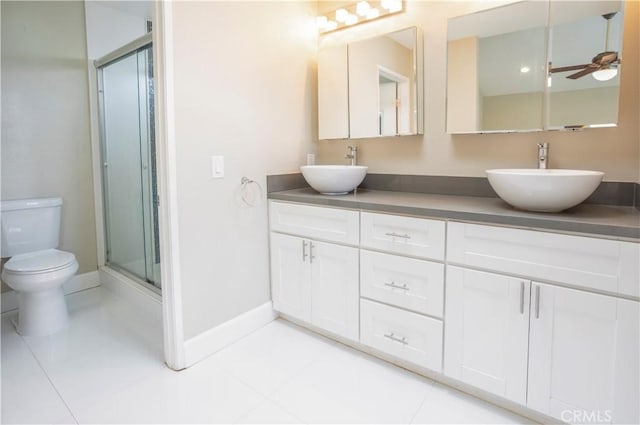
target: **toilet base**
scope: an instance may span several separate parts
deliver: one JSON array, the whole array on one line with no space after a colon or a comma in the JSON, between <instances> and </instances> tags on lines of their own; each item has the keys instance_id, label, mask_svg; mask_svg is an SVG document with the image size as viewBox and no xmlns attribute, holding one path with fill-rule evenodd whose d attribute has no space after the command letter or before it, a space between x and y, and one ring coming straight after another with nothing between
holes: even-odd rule
<instances>
[{"instance_id":1,"label":"toilet base","mask_svg":"<svg viewBox=\"0 0 640 425\"><path fill-rule=\"evenodd\" d=\"M16 329L19 334L25 336L44 336L56 333L67 327L69 323L69 317L66 303L63 291L61 286L44 291L26 292L19 292L19 307L17 324Z\"/></svg>"}]
</instances>

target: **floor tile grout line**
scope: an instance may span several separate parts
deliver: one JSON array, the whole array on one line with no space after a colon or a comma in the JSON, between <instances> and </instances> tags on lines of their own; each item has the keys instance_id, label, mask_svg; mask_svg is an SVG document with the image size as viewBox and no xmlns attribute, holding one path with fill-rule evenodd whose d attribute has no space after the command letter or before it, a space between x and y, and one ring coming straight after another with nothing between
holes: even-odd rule
<instances>
[{"instance_id":1,"label":"floor tile grout line","mask_svg":"<svg viewBox=\"0 0 640 425\"><path fill-rule=\"evenodd\" d=\"M409 421L408 424L413 425L415 420L417 416L420 412L425 404L429 395L432 391L432 387L424 396L424 397L416 410Z\"/></svg>"},{"instance_id":2,"label":"floor tile grout line","mask_svg":"<svg viewBox=\"0 0 640 425\"><path fill-rule=\"evenodd\" d=\"M32 349L27 340L26 340L20 335L22 339L38 365L44 374L58 396L66 408L76 424L79 424L79 422L72 410L47 372L35 353Z\"/></svg>"}]
</instances>

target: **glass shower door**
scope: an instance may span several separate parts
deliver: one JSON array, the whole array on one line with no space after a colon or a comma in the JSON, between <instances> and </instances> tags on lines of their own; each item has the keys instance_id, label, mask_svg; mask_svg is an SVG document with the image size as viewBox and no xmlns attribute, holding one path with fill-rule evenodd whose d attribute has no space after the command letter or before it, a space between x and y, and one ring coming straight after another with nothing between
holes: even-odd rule
<instances>
[{"instance_id":1,"label":"glass shower door","mask_svg":"<svg viewBox=\"0 0 640 425\"><path fill-rule=\"evenodd\" d=\"M157 208L157 200L155 160L155 134L153 124L153 91L152 50L149 44L98 67L98 78L101 112L100 116L103 175L104 217L107 264L154 285L160 287Z\"/></svg>"}]
</instances>

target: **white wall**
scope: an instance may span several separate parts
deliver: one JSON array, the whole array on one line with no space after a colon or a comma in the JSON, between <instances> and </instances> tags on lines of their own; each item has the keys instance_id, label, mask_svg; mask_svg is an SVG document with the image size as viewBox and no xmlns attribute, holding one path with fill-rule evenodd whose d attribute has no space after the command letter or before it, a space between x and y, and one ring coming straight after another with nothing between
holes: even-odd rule
<instances>
[{"instance_id":1,"label":"white wall","mask_svg":"<svg viewBox=\"0 0 640 425\"><path fill-rule=\"evenodd\" d=\"M175 134L177 154L177 194L184 336L187 340L270 300L267 208L265 199L258 207L246 207L239 200L240 178L246 176L257 181L266 189L266 175L291 171L302 164L316 134L316 90L314 61L316 52L313 3L309 2L201 2L179 1L172 4L173 26L171 30L174 46ZM211 179L211 155L225 155L225 179Z\"/></svg>"},{"instance_id":2,"label":"white wall","mask_svg":"<svg viewBox=\"0 0 640 425\"><path fill-rule=\"evenodd\" d=\"M85 10L87 33L87 45L88 57L95 60L146 34L146 20L151 18L150 1L121 2L97 1L87 0L85 4Z\"/></svg>"},{"instance_id":3,"label":"white wall","mask_svg":"<svg viewBox=\"0 0 640 425\"><path fill-rule=\"evenodd\" d=\"M640 73L639 68L640 43L638 10L640 2L627 0L625 7L623 62L621 73L620 108L618 128L592 129L579 132L545 132L518 134L450 135L445 131L447 32L447 18L456 16L490 6L492 2L432 1L408 1L405 13L335 33L330 37L347 41L369 37L416 25L424 30L425 56L425 137L382 138L350 141L358 146L359 163L368 166L371 173L466 176L484 176L484 170L492 168L531 167L536 164L536 143L546 141L551 143L550 166L560 168L575 168L603 170L607 181L640 181L639 98ZM319 141L317 145L318 163L344 163L347 142L342 141Z\"/></svg>"},{"instance_id":4,"label":"white wall","mask_svg":"<svg viewBox=\"0 0 640 425\"><path fill-rule=\"evenodd\" d=\"M79 263L79 274L96 270L97 264L88 105L87 64L83 2L62 2L1 1L2 126L1 135L1 157L2 199L53 196L61 196L63 200L61 248L74 253Z\"/></svg>"}]
</instances>

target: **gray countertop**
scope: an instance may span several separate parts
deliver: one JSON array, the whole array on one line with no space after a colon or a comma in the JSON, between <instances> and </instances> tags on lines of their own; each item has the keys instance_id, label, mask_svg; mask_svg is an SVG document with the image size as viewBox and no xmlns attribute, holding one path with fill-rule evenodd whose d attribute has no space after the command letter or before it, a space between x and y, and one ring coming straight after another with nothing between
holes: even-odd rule
<instances>
[{"instance_id":1,"label":"gray countertop","mask_svg":"<svg viewBox=\"0 0 640 425\"><path fill-rule=\"evenodd\" d=\"M335 196L323 195L310 188L305 188L269 193L269 199L345 208L465 221L551 231L560 233L583 234L608 238L640 242L640 211L632 207L627 207L587 204L582 204L561 213L538 213L521 211L513 208L498 198L458 196L386 191L359 190L354 194Z\"/></svg>"}]
</instances>

